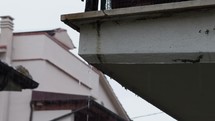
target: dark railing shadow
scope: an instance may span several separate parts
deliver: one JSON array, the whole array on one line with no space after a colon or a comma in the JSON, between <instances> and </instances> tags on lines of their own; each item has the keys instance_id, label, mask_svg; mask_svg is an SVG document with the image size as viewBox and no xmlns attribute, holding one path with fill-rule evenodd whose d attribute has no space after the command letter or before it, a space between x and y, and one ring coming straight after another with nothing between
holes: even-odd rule
<instances>
[{"instance_id":1,"label":"dark railing shadow","mask_svg":"<svg viewBox=\"0 0 215 121\"><path fill-rule=\"evenodd\" d=\"M176 2L189 1L191 0L100 0L100 8L98 9L99 0L86 0L85 12L86 11L96 11L100 9L100 10L104 10L120 8L130 7L139 6L149 5L158 4L167 3Z\"/></svg>"},{"instance_id":2,"label":"dark railing shadow","mask_svg":"<svg viewBox=\"0 0 215 121\"><path fill-rule=\"evenodd\" d=\"M112 9L119 8L129 7L138 6L150 5L157 4L167 3L174 2L189 1L187 0L112 0L111 5Z\"/></svg>"}]
</instances>

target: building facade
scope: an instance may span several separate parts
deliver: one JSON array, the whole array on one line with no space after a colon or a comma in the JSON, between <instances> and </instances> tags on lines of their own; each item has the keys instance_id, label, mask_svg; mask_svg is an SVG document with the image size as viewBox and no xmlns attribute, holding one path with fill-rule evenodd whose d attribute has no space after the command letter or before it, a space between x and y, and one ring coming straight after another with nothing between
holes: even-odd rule
<instances>
[{"instance_id":1,"label":"building facade","mask_svg":"<svg viewBox=\"0 0 215 121\"><path fill-rule=\"evenodd\" d=\"M21 92L7 92L7 106L3 109L1 107L0 113L4 118L0 120L1 121L32 121L51 120L61 116L78 109L77 105L82 102L72 103L76 98L80 100L84 99L89 98L94 102L100 106L103 105L107 110L113 112L107 116L113 117L113 115L119 117L123 120L129 120L128 116L120 104L103 74L95 69L91 66L86 64L77 57L70 52L70 50L75 48L70 38L67 33L64 29L59 28L52 30L37 31L25 32L13 32L11 29L10 33L11 43L5 44L11 46L11 55L5 57L11 60L11 65L15 67L20 66L20 65L24 67L29 71L32 76L40 85L37 89L33 90L26 90ZM54 103L54 108L46 108L48 103ZM76 117L72 115L61 120L68 120L73 121L72 117ZM1 41L5 39L2 35L4 35L3 30L1 33ZM69 98L58 98L58 97L62 95ZM52 97L52 96L57 98L46 98L47 97ZM60 105L55 104L61 101ZM34 96L39 94L40 96ZM88 116L88 113L84 114ZM75 121L78 121L77 117ZM40 107L38 111L38 106ZM76 108L72 107L76 106Z\"/></svg>"}]
</instances>

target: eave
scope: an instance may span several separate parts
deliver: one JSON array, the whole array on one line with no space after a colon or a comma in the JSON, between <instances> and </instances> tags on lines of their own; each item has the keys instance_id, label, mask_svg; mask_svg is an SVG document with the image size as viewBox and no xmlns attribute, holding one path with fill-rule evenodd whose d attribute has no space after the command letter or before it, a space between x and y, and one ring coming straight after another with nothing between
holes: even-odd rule
<instances>
[{"instance_id":1,"label":"eave","mask_svg":"<svg viewBox=\"0 0 215 121\"><path fill-rule=\"evenodd\" d=\"M37 88L39 84L31 79L25 76L14 69L6 64L2 62L0 62L0 91L21 91L23 89L33 89Z\"/></svg>"},{"instance_id":2,"label":"eave","mask_svg":"<svg viewBox=\"0 0 215 121\"><path fill-rule=\"evenodd\" d=\"M149 5L133 7L123 8L108 10L94 11L79 13L71 14L67 14L61 15L61 21L62 21L69 26L79 32L80 31L80 27L82 24L86 24L98 22L111 21L116 21L124 19L136 18L147 19L152 18L156 18L169 15L172 14L176 14L182 12L195 10L200 9L205 9L213 8L215 5L215 1L213 0L193 0L191 1L187 1L171 3L157 4L153 5Z\"/></svg>"}]
</instances>

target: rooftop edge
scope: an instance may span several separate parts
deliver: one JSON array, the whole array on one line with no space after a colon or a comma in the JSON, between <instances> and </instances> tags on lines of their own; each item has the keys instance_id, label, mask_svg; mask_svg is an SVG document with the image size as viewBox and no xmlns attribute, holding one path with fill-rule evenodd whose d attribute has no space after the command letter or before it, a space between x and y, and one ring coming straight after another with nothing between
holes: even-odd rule
<instances>
[{"instance_id":1,"label":"rooftop edge","mask_svg":"<svg viewBox=\"0 0 215 121\"><path fill-rule=\"evenodd\" d=\"M176 12L198 9L202 8L206 8L215 6L215 1L213 0L195 0L191 1L185 1L181 2L167 3L151 5L139 6L133 7L121 8L109 10L94 11L86 12L71 14L67 14L61 15L61 21L62 21L69 26L79 32L79 26L82 24L92 23L98 21L117 20L130 17L139 16L150 17L154 15L153 13L157 13Z\"/></svg>"}]
</instances>

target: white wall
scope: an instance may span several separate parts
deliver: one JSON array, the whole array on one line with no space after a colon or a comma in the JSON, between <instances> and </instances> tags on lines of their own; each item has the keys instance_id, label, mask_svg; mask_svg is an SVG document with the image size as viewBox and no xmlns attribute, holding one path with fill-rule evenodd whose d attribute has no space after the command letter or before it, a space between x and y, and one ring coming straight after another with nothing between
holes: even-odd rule
<instances>
[{"instance_id":1,"label":"white wall","mask_svg":"<svg viewBox=\"0 0 215 121\"><path fill-rule=\"evenodd\" d=\"M34 111L33 114L33 121L49 121L53 119L57 118L63 115L67 114L71 112L71 110L56 110L54 111ZM70 115L72 116L69 116L58 121L74 121L74 115Z\"/></svg>"},{"instance_id":2,"label":"white wall","mask_svg":"<svg viewBox=\"0 0 215 121\"><path fill-rule=\"evenodd\" d=\"M44 35L32 35L28 36L14 36L13 45L14 43L13 50L14 50L13 53L13 60L22 59L31 59L40 58L44 58L44 51L45 41L47 37Z\"/></svg>"},{"instance_id":3,"label":"white wall","mask_svg":"<svg viewBox=\"0 0 215 121\"><path fill-rule=\"evenodd\" d=\"M9 106L8 121L29 121L30 113L30 103L32 91L30 90L25 90L21 92L10 92L9 95L10 99L9 102Z\"/></svg>"},{"instance_id":4,"label":"white wall","mask_svg":"<svg viewBox=\"0 0 215 121\"><path fill-rule=\"evenodd\" d=\"M92 88L92 90L91 94L96 98L97 98L98 92L94 90L98 88L99 77L97 73L93 71L90 67L82 62L76 57L72 54L68 52L66 52L63 48L59 48L59 45L52 41L45 41L45 48L44 53L46 58L52 62L57 65L64 70L78 79L78 80L91 88Z\"/></svg>"},{"instance_id":5,"label":"white wall","mask_svg":"<svg viewBox=\"0 0 215 121\"><path fill-rule=\"evenodd\" d=\"M27 68L33 77L33 79L39 83L39 87L36 89L35 90L45 91L52 92L66 93L73 94L88 95L90 91L90 89L82 85L80 85L78 81L72 78L57 68L53 66L49 63L45 61L41 60L36 60L34 61L14 62L14 66L18 65L22 65Z\"/></svg>"},{"instance_id":6,"label":"white wall","mask_svg":"<svg viewBox=\"0 0 215 121\"><path fill-rule=\"evenodd\" d=\"M36 35L26 36L22 36L15 36L14 41L13 66L21 65L28 69L34 80L39 83L39 87L34 90L43 91L61 93L74 94L92 96L98 100L101 105L101 101L103 101L105 105L103 105L116 113L117 112L106 93L99 83L99 76L92 68L81 61L76 57L72 54L62 48L57 44L45 35ZM10 93L9 121L29 121L30 111L31 90L15 93ZM62 114L66 112L60 111L38 111L34 113L34 121L41 121L43 117L46 119L54 117L58 117L58 114ZM65 120L70 120L69 118Z\"/></svg>"},{"instance_id":7,"label":"white wall","mask_svg":"<svg viewBox=\"0 0 215 121\"><path fill-rule=\"evenodd\" d=\"M8 101L9 99L9 95L8 94L10 93L3 91L5 92L1 91L0 94L0 108L1 106L0 113L0 121L3 121L8 120L8 116L9 110L8 111L9 105Z\"/></svg>"},{"instance_id":8,"label":"white wall","mask_svg":"<svg viewBox=\"0 0 215 121\"><path fill-rule=\"evenodd\" d=\"M108 93L103 87L101 83L99 83L99 98L98 102L101 104L102 101L104 105L104 107L105 107L117 114L118 114L117 109L116 111L116 107L114 107L113 103L109 94Z\"/></svg>"},{"instance_id":9,"label":"white wall","mask_svg":"<svg viewBox=\"0 0 215 121\"><path fill-rule=\"evenodd\" d=\"M93 97L97 98L98 92L98 88L99 78L98 74L94 71L89 66L85 64L72 54L59 46L59 45L46 36L44 35L32 35L30 36L15 36L14 39L14 60L33 59L43 59L48 60L59 67L61 69L73 76L81 82L91 88L92 88L91 92L88 93L88 95L92 95Z\"/></svg>"}]
</instances>

